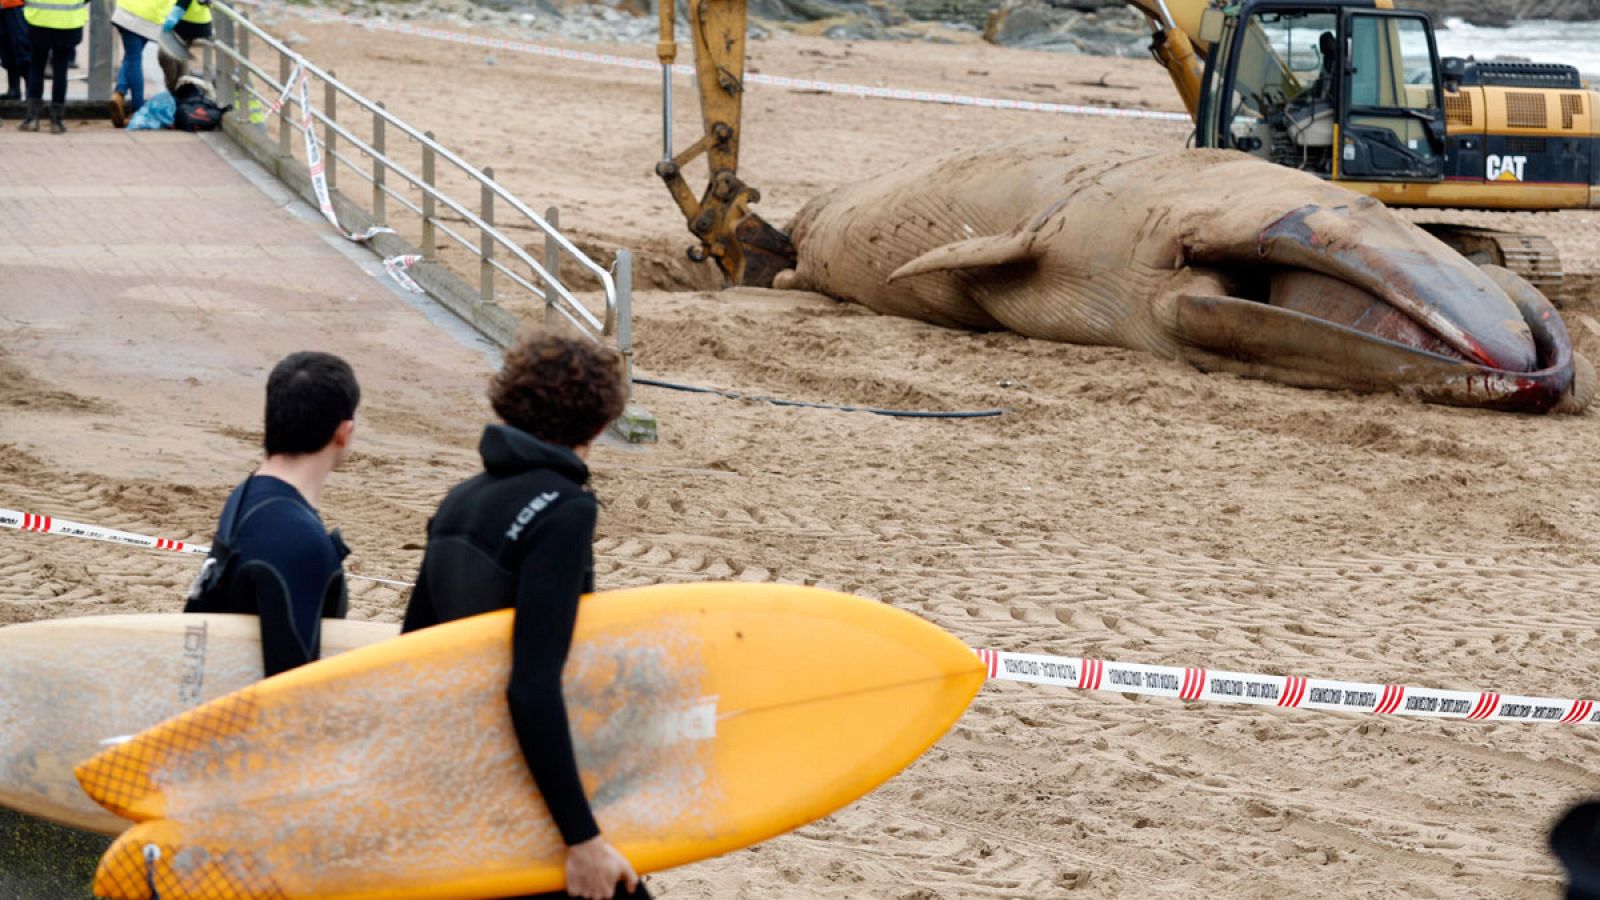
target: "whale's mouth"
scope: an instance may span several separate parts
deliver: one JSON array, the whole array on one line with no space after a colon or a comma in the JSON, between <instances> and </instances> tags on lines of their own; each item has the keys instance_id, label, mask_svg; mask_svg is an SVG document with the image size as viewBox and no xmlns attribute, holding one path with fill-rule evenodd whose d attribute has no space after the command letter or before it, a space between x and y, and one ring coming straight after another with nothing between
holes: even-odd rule
<instances>
[{"instance_id":1,"label":"whale's mouth","mask_svg":"<svg viewBox=\"0 0 1600 900\"><path fill-rule=\"evenodd\" d=\"M1179 314L1184 341L1196 349L1293 383L1403 390L1442 402L1533 411L1550 410L1572 389L1573 358L1570 340L1555 308L1534 288L1504 270L1480 269L1421 233L1364 214L1362 209L1306 206L1286 214L1249 239L1216 242L1194 261L1215 276L1224 296L1181 298Z\"/></svg>"},{"instance_id":2,"label":"whale's mouth","mask_svg":"<svg viewBox=\"0 0 1600 900\"><path fill-rule=\"evenodd\" d=\"M1527 372L1542 368L1532 326L1508 287L1519 282L1498 280L1421 231L1403 228L1396 220L1369 215L1373 205L1354 208L1300 207L1269 225L1256 237L1256 256L1280 271L1273 279L1268 302L1411 346L1500 371Z\"/></svg>"},{"instance_id":3,"label":"whale's mouth","mask_svg":"<svg viewBox=\"0 0 1600 900\"><path fill-rule=\"evenodd\" d=\"M1400 307L1371 292L1326 274L1298 269L1277 269L1239 280L1223 277L1227 296L1180 295L1177 300L1179 338L1196 352L1186 356L1202 368L1266 377L1302 386L1399 391L1441 403L1540 413L1556 408L1573 389L1574 363L1570 342L1559 314L1534 288L1507 283L1510 304L1530 337L1529 362L1514 357L1508 366L1483 363L1484 353L1468 353Z\"/></svg>"},{"instance_id":4,"label":"whale's mouth","mask_svg":"<svg viewBox=\"0 0 1600 900\"><path fill-rule=\"evenodd\" d=\"M1286 269L1273 272L1269 277L1265 301L1272 306L1301 313L1310 317L1421 351L1451 359L1482 364L1485 360L1473 360L1398 307L1361 288L1331 276L1304 270Z\"/></svg>"}]
</instances>

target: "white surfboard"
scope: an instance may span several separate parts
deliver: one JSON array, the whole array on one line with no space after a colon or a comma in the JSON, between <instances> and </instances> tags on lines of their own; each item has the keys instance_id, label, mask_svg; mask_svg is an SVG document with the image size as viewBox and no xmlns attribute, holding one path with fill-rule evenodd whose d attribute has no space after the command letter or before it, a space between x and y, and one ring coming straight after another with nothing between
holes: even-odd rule
<instances>
[{"instance_id":1,"label":"white surfboard","mask_svg":"<svg viewBox=\"0 0 1600 900\"><path fill-rule=\"evenodd\" d=\"M119 739L132 736L186 710L259 681L263 675L258 622L253 616L173 613L94 616L43 621L0 627L0 805L81 829L117 835L132 823L97 806L80 788L72 770ZM324 658L396 636L399 625L331 619L323 621L321 642Z\"/></svg>"}]
</instances>

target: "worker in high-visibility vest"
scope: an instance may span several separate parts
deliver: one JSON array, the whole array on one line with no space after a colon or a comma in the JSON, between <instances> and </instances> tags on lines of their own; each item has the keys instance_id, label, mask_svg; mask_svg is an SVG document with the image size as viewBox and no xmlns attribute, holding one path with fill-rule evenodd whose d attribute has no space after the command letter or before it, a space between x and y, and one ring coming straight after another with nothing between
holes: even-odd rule
<instances>
[{"instance_id":1,"label":"worker in high-visibility vest","mask_svg":"<svg viewBox=\"0 0 1600 900\"><path fill-rule=\"evenodd\" d=\"M88 0L25 0L24 17L28 27L30 54L26 93L28 104L26 116L20 127L23 131L37 131L43 107L43 85L46 66L50 68L53 81L50 110L51 133L65 134L64 115L69 67L76 48L81 41L88 18Z\"/></svg>"},{"instance_id":2,"label":"worker in high-visibility vest","mask_svg":"<svg viewBox=\"0 0 1600 900\"><path fill-rule=\"evenodd\" d=\"M117 74L114 90L110 103L111 118L116 127L124 127L128 119L144 103L144 78L143 61L144 47L149 41L158 40L175 5L174 0L120 0L112 16L112 23L117 29L123 49L123 58Z\"/></svg>"},{"instance_id":3,"label":"worker in high-visibility vest","mask_svg":"<svg viewBox=\"0 0 1600 900\"><path fill-rule=\"evenodd\" d=\"M125 49L131 35L157 44L162 54L160 58L165 65L167 56L187 58L189 52L186 44L175 32L188 9L172 0L116 0L117 5L111 17L112 22L124 35ZM113 119L117 118L118 108L117 98L114 93L112 104ZM122 92L124 101L132 91L132 85L127 83L128 91ZM131 114L132 110L123 105L122 113ZM123 85L123 79L119 78L119 86ZM142 76L142 63L139 70Z\"/></svg>"},{"instance_id":4,"label":"worker in high-visibility vest","mask_svg":"<svg viewBox=\"0 0 1600 900\"><path fill-rule=\"evenodd\" d=\"M144 106L144 45L153 40L169 51L179 46L172 33L185 13L175 0L118 0L117 9L110 16L110 23L117 27L117 33L122 39L122 66L117 71L117 85L110 95L110 122L119 129L128 123L128 118Z\"/></svg>"},{"instance_id":5,"label":"worker in high-visibility vest","mask_svg":"<svg viewBox=\"0 0 1600 900\"><path fill-rule=\"evenodd\" d=\"M27 29L23 11L23 0L0 0L0 67L5 70L7 82L6 90L0 97L5 100L22 100L22 85L27 71L30 55Z\"/></svg>"},{"instance_id":6,"label":"worker in high-visibility vest","mask_svg":"<svg viewBox=\"0 0 1600 900\"><path fill-rule=\"evenodd\" d=\"M181 9L182 13L172 31L185 47L190 47L198 40L210 40L213 35L213 18L209 0L177 0L173 16ZM179 80L188 73L187 59L163 54L159 60L162 68L166 87L169 92L175 92Z\"/></svg>"}]
</instances>

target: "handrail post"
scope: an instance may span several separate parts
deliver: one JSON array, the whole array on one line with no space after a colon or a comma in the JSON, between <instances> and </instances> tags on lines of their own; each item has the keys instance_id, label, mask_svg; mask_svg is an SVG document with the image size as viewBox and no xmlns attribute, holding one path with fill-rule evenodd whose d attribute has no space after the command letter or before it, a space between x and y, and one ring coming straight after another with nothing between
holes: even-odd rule
<instances>
[{"instance_id":1,"label":"handrail post","mask_svg":"<svg viewBox=\"0 0 1600 900\"><path fill-rule=\"evenodd\" d=\"M631 252L626 249L619 249L615 262L616 308L615 338L618 350L623 359L627 396L631 401L633 370L633 340L631 316L632 265Z\"/></svg>"},{"instance_id":2,"label":"handrail post","mask_svg":"<svg viewBox=\"0 0 1600 900\"><path fill-rule=\"evenodd\" d=\"M560 283L560 274L561 254L559 245L554 236L559 227L559 208L552 206L546 210L545 217L550 228L545 237L545 267L554 282ZM544 326L548 330L554 329L558 323L559 317L556 309L557 293L548 283L545 288Z\"/></svg>"},{"instance_id":3,"label":"handrail post","mask_svg":"<svg viewBox=\"0 0 1600 900\"><path fill-rule=\"evenodd\" d=\"M286 156L291 153L290 122L290 108L294 99L292 96L287 96L279 111L278 134L280 152ZM288 56L280 53L279 58L279 81L285 91L288 91L288 83L291 76L292 65Z\"/></svg>"},{"instance_id":4,"label":"handrail post","mask_svg":"<svg viewBox=\"0 0 1600 900\"><path fill-rule=\"evenodd\" d=\"M435 201L433 192L435 180L435 152L432 146L434 135L430 130L423 134L427 140L423 145L422 168L422 177L424 185L422 201L422 218L421 247L424 258L431 260L436 257L436 243L434 219L435 215Z\"/></svg>"},{"instance_id":5,"label":"handrail post","mask_svg":"<svg viewBox=\"0 0 1600 900\"><path fill-rule=\"evenodd\" d=\"M111 98L115 76L114 66L116 37L111 24L112 4L107 0L89 4L87 95L88 101L103 102Z\"/></svg>"},{"instance_id":6,"label":"handrail post","mask_svg":"<svg viewBox=\"0 0 1600 900\"><path fill-rule=\"evenodd\" d=\"M247 115L252 123L255 123L253 103L257 102L251 93L251 73L248 66L241 62L237 66L237 71L240 97L244 101ZM249 29L240 27L238 31L238 53L241 60L248 61L250 57L250 40L251 34ZM236 15L243 16L242 12L236 11Z\"/></svg>"},{"instance_id":7,"label":"handrail post","mask_svg":"<svg viewBox=\"0 0 1600 900\"><path fill-rule=\"evenodd\" d=\"M373 148L377 154L373 160L372 182L373 186L373 212L374 222L379 225L386 225L386 175L387 167L386 156L385 105L380 101L373 115Z\"/></svg>"},{"instance_id":8,"label":"handrail post","mask_svg":"<svg viewBox=\"0 0 1600 900\"><path fill-rule=\"evenodd\" d=\"M218 91L218 104L226 108L235 104L235 79L238 66L232 57L224 53L217 53L213 56L208 45L208 62L213 62L221 68L211 70L208 74ZM221 44L237 51L235 44L235 30L234 21L229 13L215 13L216 28ZM243 111L248 117L248 107Z\"/></svg>"},{"instance_id":9,"label":"handrail post","mask_svg":"<svg viewBox=\"0 0 1600 900\"><path fill-rule=\"evenodd\" d=\"M493 264L494 250L494 241L487 228L482 228L480 234L480 302L487 305L495 303L495 273ZM481 185L480 217L487 226L494 226L494 192L492 182L494 175L494 168L485 166L483 170L484 180Z\"/></svg>"},{"instance_id":10,"label":"handrail post","mask_svg":"<svg viewBox=\"0 0 1600 900\"><path fill-rule=\"evenodd\" d=\"M334 82L336 74L330 69L324 84L324 112L327 121L324 126L325 168L328 187L331 191L337 188L338 159L336 153L337 132L335 127L338 91Z\"/></svg>"}]
</instances>

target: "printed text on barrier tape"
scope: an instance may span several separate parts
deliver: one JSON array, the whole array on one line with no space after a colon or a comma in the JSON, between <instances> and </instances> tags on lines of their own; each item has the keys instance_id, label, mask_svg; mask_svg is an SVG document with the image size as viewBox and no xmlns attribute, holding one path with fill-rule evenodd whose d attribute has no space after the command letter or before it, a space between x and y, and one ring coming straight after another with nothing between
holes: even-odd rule
<instances>
[{"instance_id":1,"label":"printed text on barrier tape","mask_svg":"<svg viewBox=\"0 0 1600 900\"><path fill-rule=\"evenodd\" d=\"M990 678L1077 689L1149 695L1185 700L1260 705L1290 708L1483 721L1587 725L1600 724L1600 705L1588 700L1506 695L1496 692L1465 692L1387 684L1356 683L1301 677L1232 672L984 650L978 652Z\"/></svg>"},{"instance_id":2,"label":"printed text on barrier tape","mask_svg":"<svg viewBox=\"0 0 1600 900\"><path fill-rule=\"evenodd\" d=\"M211 551L209 546L153 537L6 509L0 509L0 527L25 531L103 541L131 546L139 546L183 554L206 555ZM411 582L347 573L347 577L405 587L413 586Z\"/></svg>"},{"instance_id":3,"label":"printed text on barrier tape","mask_svg":"<svg viewBox=\"0 0 1600 900\"><path fill-rule=\"evenodd\" d=\"M321 212L335 229L346 238L355 242L366 242L379 233L393 233L393 229L382 226L373 226L359 234L345 230L339 222L331 201L321 144L315 136L315 121L309 97L309 76L302 67L299 71L299 89L303 131L308 169Z\"/></svg>"},{"instance_id":4,"label":"printed text on barrier tape","mask_svg":"<svg viewBox=\"0 0 1600 900\"><path fill-rule=\"evenodd\" d=\"M970 96L945 92L922 91L747 73L744 80L748 84L760 84L800 91L810 91L869 98L1073 115L1148 119L1189 123L1188 114ZM566 49L497 38L490 38L433 28L322 12L307 13L306 18L328 22L337 22L420 37L500 50L638 70L657 71L660 64L647 59ZM678 63L672 70L679 74L694 75L693 67Z\"/></svg>"},{"instance_id":5,"label":"printed text on barrier tape","mask_svg":"<svg viewBox=\"0 0 1600 900\"><path fill-rule=\"evenodd\" d=\"M209 547L163 538L157 538L21 512L0 508L0 527L43 533L92 539L134 546L139 546L181 553L204 555L209 553Z\"/></svg>"}]
</instances>

